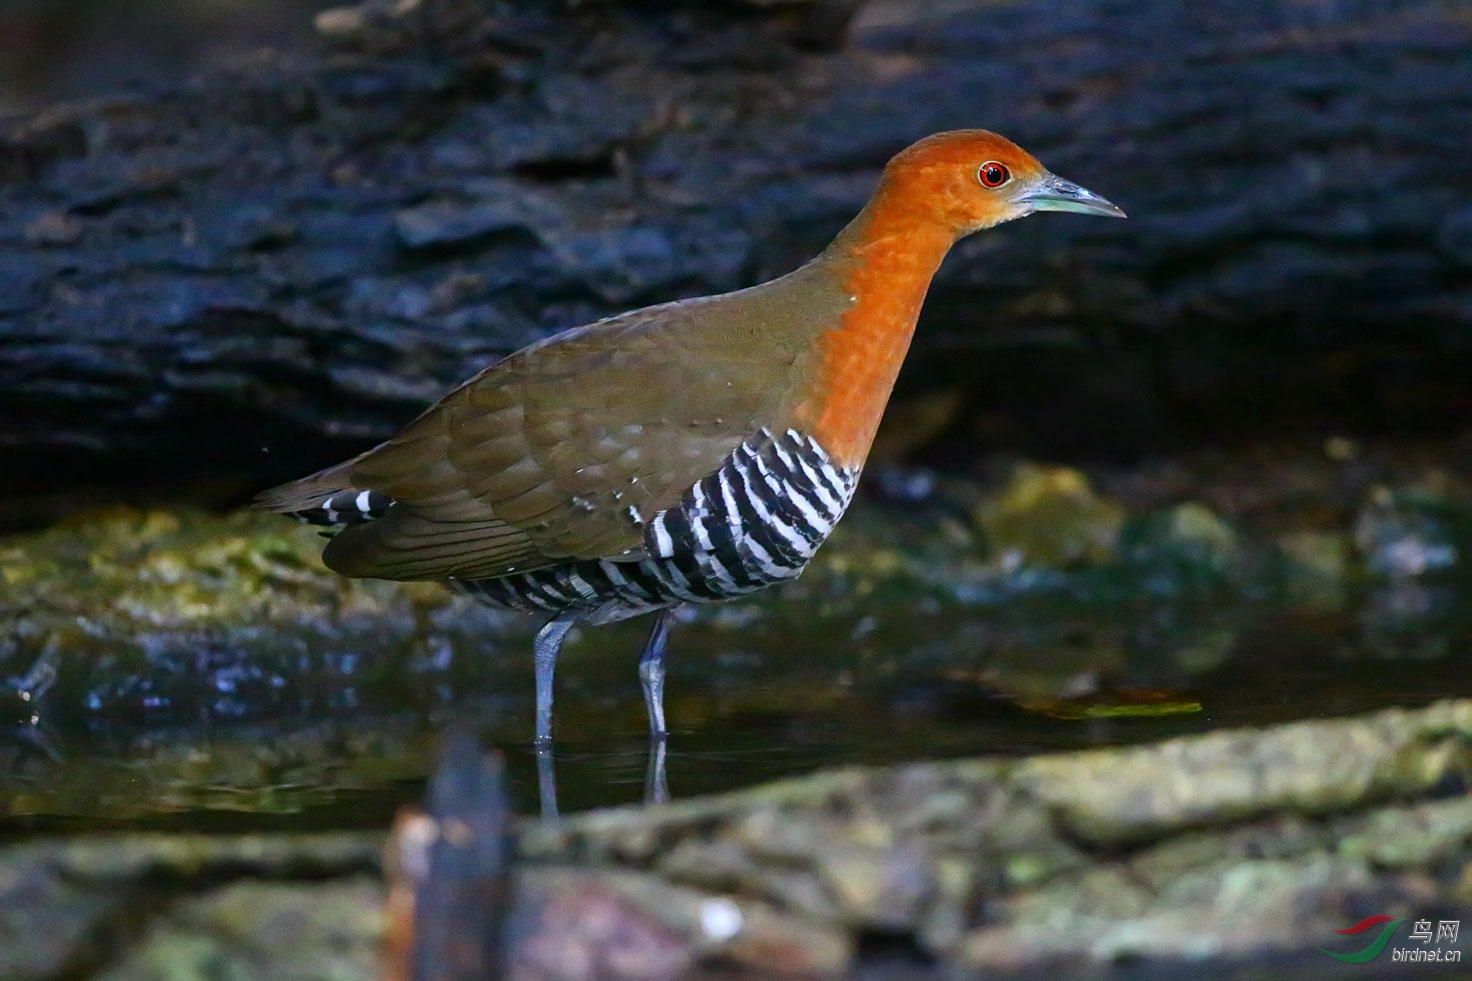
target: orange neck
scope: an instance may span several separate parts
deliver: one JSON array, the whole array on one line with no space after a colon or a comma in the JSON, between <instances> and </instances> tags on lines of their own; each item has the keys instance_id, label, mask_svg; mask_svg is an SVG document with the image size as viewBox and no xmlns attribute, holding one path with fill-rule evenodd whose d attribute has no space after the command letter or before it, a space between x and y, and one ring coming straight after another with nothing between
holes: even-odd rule
<instances>
[{"instance_id":1,"label":"orange neck","mask_svg":"<svg viewBox=\"0 0 1472 981\"><path fill-rule=\"evenodd\" d=\"M860 467L866 458L910 342L931 279L957 237L954 231L920 215L900 197L882 186L873 199L825 251L822 258L843 271L843 284L853 301L835 327L821 334L816 401L812 406L811 433L840 467Z\"/></svg>"}]
</instances>

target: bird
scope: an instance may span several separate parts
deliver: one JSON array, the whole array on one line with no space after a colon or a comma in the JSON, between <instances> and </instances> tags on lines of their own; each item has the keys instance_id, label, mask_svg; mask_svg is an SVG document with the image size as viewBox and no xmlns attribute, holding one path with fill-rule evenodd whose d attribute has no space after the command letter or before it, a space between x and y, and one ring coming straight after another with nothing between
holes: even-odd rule
<instances>
[{"instance_id":1,"label":"bird","mask_svg":"<svg viewBox=\"0 0 1472 981\"><path fill-rule=\"evenodd\" d=\"M867 204L818 256L791 272L749 288L641 308L563 331L505 356L453 390L385 442L347 461L259 495L256 506L326 527L325 565L346 577L447 581L489 604L546 617L533 642L536 747L551 746L555 663L569 628L655 614L638 666L652 738L665 739L665 648L676 608L729 600L793 578L803 571L848 508L935 272L953 245L966 235L1044 210L1124 218L1110 201L1052 173L1021 147L988 130L937 132L901 150L887 163Z\"/></svg>"}]
</instances>

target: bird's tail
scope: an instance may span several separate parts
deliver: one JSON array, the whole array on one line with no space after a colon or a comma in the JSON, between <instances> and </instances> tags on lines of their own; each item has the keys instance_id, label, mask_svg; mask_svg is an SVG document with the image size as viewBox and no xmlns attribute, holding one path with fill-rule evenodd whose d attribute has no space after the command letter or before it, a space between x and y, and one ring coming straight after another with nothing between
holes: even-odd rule
<instances>
[{"instance_id":1,"label":"bird's tail","mask_svg":"<svg viewBox=\"0 0 1472 981\"><path fill-rule=\"evenodd\" d=\"M367 488L353 486L347 465L339 464L305 478L282 485L259 494L252 503L254 507L271 512L287 514L312 524L340 528L381 517L394 503L392 496Z\"/></svg>"}]
</instances>

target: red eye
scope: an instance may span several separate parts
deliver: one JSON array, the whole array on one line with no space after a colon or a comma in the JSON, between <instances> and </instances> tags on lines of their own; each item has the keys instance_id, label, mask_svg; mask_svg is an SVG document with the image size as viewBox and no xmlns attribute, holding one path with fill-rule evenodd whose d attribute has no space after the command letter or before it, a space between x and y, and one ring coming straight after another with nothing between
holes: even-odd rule
<instances>
[{"instance_id":1,"label":"red eye","mask_svg":"<svg viewBox=\"0 0 1472 981\"><path fill-rule=\"evenodd\" d=\"M982 165L978 171L978 179L983 186L989 188L996 188L1006 183L1010 178L1010 172L1006 166L996 161L991 161Z\"/></svg>"}]
</instances>

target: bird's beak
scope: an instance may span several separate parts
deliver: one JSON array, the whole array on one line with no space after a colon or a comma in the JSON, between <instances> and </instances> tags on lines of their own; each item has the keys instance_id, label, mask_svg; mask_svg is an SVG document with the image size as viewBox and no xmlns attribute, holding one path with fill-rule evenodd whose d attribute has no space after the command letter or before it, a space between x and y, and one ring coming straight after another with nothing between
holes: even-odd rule
<instances>
[{"instance_id":1,"label":"bird's beak","mask_svg":"<svg viewBox=\"0 0 1472 981\"><path fill-rule=\"evenodd\" d=\"M1046 174L1029 189L1017 198L1017 202L1029 205L1036 211L1052 211L1071 212L1121 218L1127 217L1124 211L1106 199L1076 184L1051 174Z\"/></svg>"}]
</instances>

